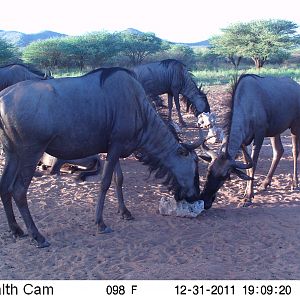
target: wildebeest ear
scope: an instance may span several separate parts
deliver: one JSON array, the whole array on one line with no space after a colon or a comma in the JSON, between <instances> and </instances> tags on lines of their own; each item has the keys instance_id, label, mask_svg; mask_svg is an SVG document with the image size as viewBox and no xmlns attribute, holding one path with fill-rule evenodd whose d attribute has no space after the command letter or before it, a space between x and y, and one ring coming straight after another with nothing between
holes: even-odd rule
<instances>
[{"instance_id":1,"label":"wildebeest ear","mask_svg":"<svg viewBox=\"0 0 300 300\"><path fill-rule=\"evenodd\" d=\"M179 147L177 150L177 152L179 155L188 156L189 152L185 147Z\"/></svg>"},{"instance_id":2,"label":"wildebeest ear","mask_svg":"<svg viewBox=\"0 0 300 300\"><path fill-rule=\"evenodd\" d=\"M232 171L234 173L240 178L244 180L253 180L254 178L249 176L240 170L239 170L235 168L233 168Z\"/></svg>"},{"instance_id":3,"label":"wildebeest ear","mask_svg":"<svg viewBox=\"0 0 300 300\"><path fill-rule=\"evenodd\" d=\"M212 160L213 159L209 156L202 155L198 155L200 159L204 161L205 162L210 163Z\"/></svg>"}]
</instances>

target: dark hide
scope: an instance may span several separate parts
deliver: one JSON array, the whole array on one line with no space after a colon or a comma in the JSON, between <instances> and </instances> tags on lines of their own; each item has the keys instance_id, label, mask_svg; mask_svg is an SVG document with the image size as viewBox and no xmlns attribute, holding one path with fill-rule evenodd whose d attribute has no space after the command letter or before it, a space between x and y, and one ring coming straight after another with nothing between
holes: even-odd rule
<instances>
[{"instance_id":1,"label":"dark hide","mask_svg":"<svg viewBox=\"0 0 300 300\"><path fill-rule=\"evenodd\" d=\"M217 192L232 171L243 179L248 180L245 195L246 200L245 206L249 205L254 197L253 188L253 179L257 163L260 150L265 137L270 137L273 149L273 159L271 167L265 180L262 187L266 188L270 183L273 175L279 161L283 153L283 148L279 135L287 129L291 128L294 162L293 188L298 187L297 168L297 158L299 151L300 121L300 86L293 80L289 78L262 77L248 74L240 77L237 83L232 97L231 106L225 138L226 142L222 148L224 152L218 155L211 155L212 161L208 169L206 182L201 197L205 202L205 207L210 208L214 200ZM249 170L247 175L237 168L234 159L242 145L248 145L253 142L251 158L253 162L252 166ZM241 167L244 168L242 164L237 164ZM244 150L244 156L247 154Z\"/></svg>"},{"instance_id":2,"label":"dark hide","mask_svg":"<svg viewBox=\"0 0 300 300\"><path fill-rule=\"evenodd\" d=\"M12 85L22 81L29 80L39 80L52 79L53 77L33 68L33 67L20 64L12 64L0 67L0 91ZM91 176L96 174L99 172L87 172L80 174L80 178L85 179L87 176ZM59 171L55 168L58 168L58 165L62 165L62 160L56 159L56 166L54 168L56 173ZM70 164L76 165L76 161L70 162ZM63 163L69 163L66 159Z\"/></svg>"},{"instance_id":3,"label":"dark hide","mask_svg":"<svg viewBox=\"0 0 300 300\"><path fill-rule=\"evenodd\" d=\"M189 72L184 64L174 59L169 59L161 61L138 66L133 69L138 79L144 88L147 94L151 99L159 95L167 93L168 97L169 119L172 117L173 96L180 123L185 125L180 111L179 94L182 94L189 102L193 106L196 117L203 112L210 112L210 108L206 96L196 85L190 72Z\"/></svg>"},{"instance_id":4,"label":"dark hide","mask_svg":"<svg viewBox=\"0 0 300 300\"><path fill-rule=\"evenodd\" d=\"M6 162L0 184L0 193L11 231L16 236L22 236L23 232L17 223L13 212L12 201L13 197L29 232L39 247L45 247L49 244L36 227L30 214L27 203L27 191L38 162L44 152L61 159L74 160L101 153L108 153L103 168L100 193L96 209L96 222L99 233L110 232L103 219L104 202L114 171L119 174L119 158L126 157L136 151L143 154L147 159L142 160L149 165L160 177L165 176L169 185L174 192L178 200L185 198L191 201L198 199L199 195L199 186L198 163L195 151L178 142L161 119L157 115L147 98L144 90L128 70L117 68L101 69L80 77L70 78L51 79L46 81L24 81L9 87L0 93L0 136L6 155ZM119 206L122 215L131 216L123 201Z\"/></svg>"},{"instance_id":5,"label":"dark hide","mask_svg":"<svg viewBox=\"0 0 300 300\"><path fill-rule=\"evenodd\" d=\"M0 67L0 91L12 85L22 81L29 80L40 80L52 78L51 76L48 76L40 71L35 69L31 67L20 64L12 64Z\"/></svg>"}]
</instances>

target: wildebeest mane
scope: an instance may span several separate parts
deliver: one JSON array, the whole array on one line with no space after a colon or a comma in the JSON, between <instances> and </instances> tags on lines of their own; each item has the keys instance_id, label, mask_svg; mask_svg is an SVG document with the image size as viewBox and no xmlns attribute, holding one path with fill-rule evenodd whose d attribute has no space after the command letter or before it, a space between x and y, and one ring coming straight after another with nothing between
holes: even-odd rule
<instances>
[{"instance_id":1,"label":"wildebeest mane","mask_svg":"<svg viewBox=\"0 0 300 300\"><path fill-rule=\"evenodd\" d=\"M188 112L189 108L194 114L196 111L196 109L194 105L187 97L183 96L181 99L182 102L186 105L187 109ZM205 93L201 86L199 89L198 88L200 94L207 99L207 93ZM192 80L193 83L197 86L195 81L194 80L194 75L190 73Z\"/></svg>"},{"instance_id":2,"label":"wildebeest mane","mask_svg":"<svg viewBox=\"0 0 300 300\"><path fill-rule=\"evenodd\" d=\"M160 63L162 66L167 68L167 66L168 68L170 64L176 64L180 65L184 67L186 67L183 63L178 60L174 59L164 59L166 60L162 60Z\"/></svg>"},{"instance_id":3,"label":"wildebeest mane","mask_svg":"<svg viewBox=\"0 0 300 300\"><path fill-rule=\"evenodd\" d=\"M178 134L178 133L170 121L167 114L161 111L157 111L158 115L163 121L167 126L169 130L178 142L181 142L182 141Z\"/></svg>"},{"instance_id":4,"label":"wildebeest mane","mask_svg":"<svg viewBox=\"0 0 300 300\"><path fill-rule=\"evenodd\" d=\"M162 162L163 158L159 154L153 145L153 151L148 151L147 152L141 151L135 152L135 157L141 162L145 165L147 165L151 176L152 173L156 179L163 180L163 184L170 190L172 190L175 194L180 188L180 186L174 175L172 173L170 169L164 166ZM152 136L151 145L161 141L162 137L165 141L165 144L174 144L174 149L179 144L177 144L180 140L176 131L173 126L171 126L169 121L167 120L167 116L163 114L159 114L153 111L149 104L149 113L150 117L147 124L156 134ZM156 118L160 118L161 122L153 122ZM152 128L152 123L159 124ZM175 140L172 138L175 137ZM181 146L184 147L184 145Z\"/></svg>"},{"instance_id":5,"label":"wildebeest mane","mask_svg":"<svg viewBox=\"0 0 300 300\"><path fill-rule=\"evenodd\" d=\"M100 86L103 86L104 83L108 77L119 71L123 71L135 78L136 78L136 76L134 72L129 70L125 68L119 67L111 67L107 68L101 67L103 68L98 68L91 71L83 75L82 77L84 77L98 72L101 73L100 76Z\"/></svg>"},{"instance_id":6,"label":"wildebeest mane","mask_svg":"<svg viewBox=\"0 0 300 300\"><path fill-rule=\"evenodd\" d=\"M233 79L233 82L231 86L231 90L230 92L231 96L229 100L226 104L226 106L228 109L224 117L224 125L223 127L225 136L229 136L231 129L232 119L234 111L234 100L236 92L238 86L241 81L242 80L247 77L258 78L262 78L261 76L254 74L243 74Z\"/></svg>"},{"instance_id":7,"label":"wildebeest mane","mask_svg":"<svg viewBox=\"0 0 300 300\"><path fill-rule=\"evenodd\" d=\"M19 63L12 63L10 64L5 65L1 66L0 67L1 68L7 68L11 66L20 66L25 68L29 71L39 76L43 76L42 77L46 74L41 71L37 69L33 66L31 65L27 65Z\"/></svg>"}]
</instances>

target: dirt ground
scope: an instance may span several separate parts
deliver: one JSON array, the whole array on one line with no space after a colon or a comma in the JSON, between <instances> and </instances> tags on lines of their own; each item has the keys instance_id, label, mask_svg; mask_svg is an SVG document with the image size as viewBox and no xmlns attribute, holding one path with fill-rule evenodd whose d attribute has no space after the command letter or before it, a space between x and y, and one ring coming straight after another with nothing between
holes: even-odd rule
<instances>
[{"instance_id":1,"label":"dirt ground","mask_svg":"<svg viewBox=\"0 0 300 300\"><path fill-rule=\"evenodd\" d=\"M131 157L122 161L125 180L124 185L124 195L127 202L127 206L135 217L133 221L121 220L117 213L117 201L112 187L110 190L105 205L104 217L107 224L115 230L112 234L98 235L94 224L95 206L99 188L99 176L91 177L84 183L78 183L73 175L64 174L60 177L45 175L33 178L28 195L30 210L39 229L51 243L50 248L36 249L29 238L14 240L10 234L2 204L0 204L0 279L200 279L300 279L300 201L299 192L290 190L292 169L291 139L288 131L282 136L285 152L274 177L272 186L265 192L259 191L259 182L265 177L271 161L272 153L269 139L266 140L261 152L256 177L255 203L252 207L244 208L240 206L245 182L235 176L222 187L212 208L194 219L162 216L158 213L159 199L166 194L166 189L156 181L148 177L148 169ZM217 112L221 124L222 120L225 87L210 87L209 98L212 109ZM195 118L189 114L183 114L188 124L183 133L183 138L189 140L196 137L197 133ZM203 187L207 166L201 162L199 167L201 176L200 187ZM24 224L15 208L20 225L25 229ZM3 156L0 163L3 167Z\"/></svg>"}]
</instances>

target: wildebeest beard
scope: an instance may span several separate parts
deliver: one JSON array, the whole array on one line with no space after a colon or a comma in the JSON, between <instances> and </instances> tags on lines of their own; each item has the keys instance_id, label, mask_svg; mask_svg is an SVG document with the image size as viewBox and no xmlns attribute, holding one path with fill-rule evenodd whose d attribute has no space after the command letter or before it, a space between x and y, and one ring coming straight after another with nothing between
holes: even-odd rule
<instances>
[{"instance_id":1,"label":"wildebeest beard","mask_svg":"<svg viewBox=\"0 0 300 300\"><path fill-rule=\"evenodd\" d=\"M180 196L182 189L176 178L173 174L170 169L163 165L160 158L151 154L148 152L146 153L142 151L136 151L134 154L137 159L145 165L148 165L149 173L150 171L149 178L153 173L155 179L162 180L162 184L167 187L168 191L173 193L176 200L179 201L181 197ZM169 131L177 141L177 142L181 142L181 140L177 133L175 129L168 120L168 116L163 112L159 110L157 116L159 116L168 128Z\"/></svg>"},{"instance_id":2,"label":"wildebeest beard","mask_svg":"<svg viewBox=\"0 0 300 300\"><path fill-rule=\"evenodd\" d=\"M183 189L170 169L164 166L159 159L156 158L149 154L143 154L139 152L136 152L135 155L136 158L145 165L148 165L150 174L149 177L154 173L154 177L159 180L163 180L162 184L166 186L169 192L172 192L176 201L183 200L185 196L183 192ZM199 186L199 182L198 163L195 171L194 182L195 187ZM185 200L191 203L199 199L194 197L189 199L185 198ZM196 190L197 194L200 195L200 190Z\"/></svg>"},{"instance_id":3,"label":"wildebeest beard","mask_svg":"<svg viewBox=\"0 0 300 300\"><path fill-rule=\"evenodd\" d=\"M160 159L158 159L150 154L140 153L142 152L136 152L135 155L136 158L145 165L148 165L150 174L149 177L150 177L152 173L156 179L163 180L162 183L164 185L173 193L176 200L179 201L181 197L181 187L173 174L170 169L166 167L161 163Z\"/></svg>"}]
</instances>

